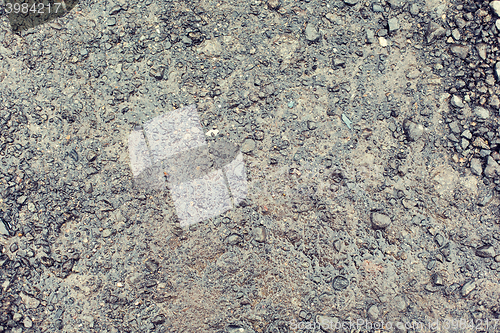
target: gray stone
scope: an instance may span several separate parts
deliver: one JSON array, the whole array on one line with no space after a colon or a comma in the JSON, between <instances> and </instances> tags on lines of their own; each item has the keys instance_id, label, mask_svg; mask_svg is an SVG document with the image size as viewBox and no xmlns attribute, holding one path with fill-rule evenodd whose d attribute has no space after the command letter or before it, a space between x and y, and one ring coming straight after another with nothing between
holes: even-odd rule
<instances>
[{"instance_id":1,"label":"gray stone","mask_svg":"<svg viewBox=\"0 0 500 333\"><path fill-rule=\"evenodd\" d=\"M498 81L500 82L500 61L498 61L495 66L495 73Z\"/></svg>"},{"instance_id":2,"label":"gray stone","mask_svg":"<svg viewBox=\"0 0 500 333\"><path fill-rule=\"evenodd\" d=\"M368 316L370 320L375 321L379 318L380 312L377 306L378 305L373 305L369 307L368 312Z\"/></svg>"},{"instance_id":3,"label":"gray stone","mask_svg":"<svg viewBox=\"0 0 500 333\"><path fill-rule=\"evenodd\" d=\"M476 249L476 255L480 257L487 258L491 258L495 257L495 252L493 246L490 244L486 244Z\"/></svg>"},{"instance_id":4,"label":"gray stone","mask_svg":"<svg viewBox=\"0 0 500 333\"><path fill-rule=\"evenodd\" d=\"M424 130L422 125L421 124L417 124L407 119L407 120L404 121L403 125L407 138L411 141L415 141L419 139L422 135Z\"/></svg>"},{"instance_id":5,"label":"gray stone","mask_svg":"<svg viewBox=\"0 0 500 333\"><path fill-rule=\"evenodd\" d=\"M22 318L24 316L20 315L22 314L16 313L14 314L12 319L16 322L19 322Z\"/></svg>"},{"instance_id":6,"label":"gray stone","mask_svg":"<svg viewBox=\"0 0 500 333\"><path fill-rule=\"evenodd\" d=\"M500 1L492 1L491 3L490 1L490 6L493 10L497 16L500 16Z\"/></svg>"},{"instance_id":7,"label":"gray stone","mask_svg":"<svg viewBox=\"0 0 500 333\"><path fill-rule=\"evenodd\" d=\"M462 136L469 140L472 138L472 133L468 130L466 130L462 132L461 135Z\"/></svg>"},{"instance_id":8,"label":"gray stone","mask_svg":"<svg viewBox=\"0 0 500 333\"><path fill-rule=\"evenodd\" d=\"M279 9L281 5L280 0L269 0L267 3L269 9L273 10L277 10Z\"/></svg>"},{"instance_id":9,"label":"gray stone","mask_svg":"<svg viewBox=\"0 0 500 333\"><path fill-rule=\"evenodd\" d=\"M400 28L398 20L396 17L394 17L388 20L388 28L391 33L398 30Z\"/></svg>"},{"instance_id":10,"label":"gray stone","mask_svg":"<svg viewBox=\"0 0 500 333\"><path fill-rule=\"evenodd\" d=\"M461 98L462 97L456 96L458 95L453 95L453 96L450 100L450 104L454 107L459 108L463 108L465 106Z\"/></svg>"},{"instance_id":11,"label":"gray stone","mask_svg":"<svg viewBox=\"0 0 500 333\"><path fill-rule=\"evenodd\" d=\"M104 229L102 233L102 237L105 238L110 237L112 234L113 233L111 229Z\"/></svg>"},{"instance_id":12,"label":"gray stone","mask_svg":"<svg viewBox=\"0 0 500 333\"><path fill-rule=\"evenodd\" d=\"M476 49L480 57L484 60L486 60L487 56L487 45L485 43L481 43L476 45Z\"/></svg>"},{"instance_id":13,"label":"gray stone","mask_svg":"<svg viewBox=\"0 0 500 333\"><path fill-rule=\"evenodd\" d=\"M21 298L27 309L33 309L37 308L40 303L41 302L37 299L25 294L21 292L20 295Z\"/></svg>"},{"instance_id":14,"label":"gray stone","mask_svg":"<svg viewBox=\"0 0 500 333\"><path fill-rule=\"evenodd\" d=\"M243 143L241 147L241 151L244 153L249 153L253 151L255 149L256 145L255 141L251 139L246 139Z\"/></svg>"},{"instance_id":15,"label":"gray stone","mask_svg":"<svg viewBox=\"0 0 500 333\"><path fill-rule=\"evenodd\" d=\"M379 4L373 3L372 6L372 10L375 12L383 12L384 10L384 8Z\"/></svg>"},{"instance_id":16,"label":"gray stone","mask_svg":"<svg viewBox=\"0 0 500 333\"><path fill-rule=\"evenodd\" d=\"M318 323L322 330L329 333L332 332L332 333L336 331L335 327L339 321L339 318L335 317L326 316L318 315L316 318L316 323Z\"/></svg>"},{"instance_id":17,"label":"gray stone","mask_svg":"<svg viewBox=\"0 0 500 333\"><path fill-rule=\"evenodd\" d=\"M461 36L459 31L458 29L454 29L452 32L452 37L456 40L460 40Z\"/></svg>"},{"instance_id":18,"label":"gray stone","mask_svg":"<svg viewBox=\"0 0 500 333\"><path fill-rule=\"evenodd\" d=\"M476 287L476 285L474 281L470 281L463 285L463 286L461 289L461 293L462 297L467 297Z\"/></svg>"},{"instance_id":19,"label":"gray stone","mask_svg":"<svg viewBox=\"0 0 500 333\"><path fill-rule=\"evenodd\" d=\"M454 45L450 47L450 52L454 55L462 59L466 59L469 52L469 47L464 45Z\"/></svg>"},{"instance_id":20,"label":"gray stone","mask_svg":"<svg viewBox=\"0 0 500 333\"><path fill-rule=\"evenodd\" d=\"M2 220L1 218L0 220L0 234L2 235L9 236L9 233L3 221Z\"/></svg>"},{"instance_id":21,"label":"gray stone","mask_svg":"<svg viewBox=\"0 0 500 333\"><path fill-rule=\"evenodd\" d=\"M431 21L429 24L428 29L426 35L428 45L429 44L430 44L439 38L445 36L446 32L446 31L443 27L436 23Z\"/></svg>"},{"instance_id":22,"label":"gray stone","mask_svg":"<svg viewBox=\"0 0 500 333\"><path fill-rule=\"evenodd\" d=\"M227 239L228 244L232 245L236 245L240 243L242 240L241 236L237 234L231 234Z\"/></svg>"},{"instance_id":23,"label":"gray stone","mask_svg":"<svg viewBox=\"0 0 500 333\"><path fill-rule=\"evenodd\" d=\"M463 138L462 137L461 143L461 147L464 151L469 145L469 141L467 139Z\"/></svg>"},{"instance_id":24,"label":"gray stone","mask_svg":"<svg viewBox=\"0 0 500 333\"><path fill-rule=\"evenodd\" d=\"M320 34L317 28L317 27L310 23L308 23L306 27L305 32L306 40L308 40L310 42L316 42L319 40L320 36Z\"/></svg>"},{"instance_id":25,"label":"gray stone","mask_svg":"<svg viewBox=\"0 0 500 333\"><path fill-rule=\"evenodd\" d=\"M488 109L478 106L474 109L474 114L479 118L483 120L487 119L490 117L490 113Z\"/></svg>"},{"instance_id":26,"label":"gray stone","mask_svg":"<svg viewBox=\"0 0 500 333\"><path fill-rule=\"evenodd\" d=\"M25 328L31 328L33 325L33 323L31 319L30 319L27 315L24 319L23 323Z\"/></svg>"},{"instance_id":27,"label":"gray stone","mask_svg":"<svg viewBox=\"0 0 500 333\"><path fill-rule=\"evenodd\" d=\"M496 95L492 95L489 100L489 105L494 108L498 109L500 106L500 100L498 96Z\"/></svg>"},{"instance_id":28,"label":"gray stone","mask_svg":"<svg viewBox=\"0 0 500 333\"><path fill-rule=\"evenodd\" d=\"M403 7L406 2L406 0L388 0L388 2L391 8L393 9L397 9Z\"/></svg>"},{"instance_id":29,"label":"gray stone","mask_svg":"<svg viewBox=\"0 0 500 333\"><path fill-rule=\"evenodd\" d=\"M481 176L483 171L482 168L482 164L480 159L478 158L473 158L470 163L470 168L472 173L478 176Z\"/></svg>"},{"instance_id":30,"label":"gray stone","mask_svg":"<svg viewBox=\"0 0 500 333\"><path fill-rule=\"evenodd\" d=\"M266 238L266 231L265 227L261 226L254 229L255 236L255 240L260 243L265 242Z\"/></svg>"},{"instance_id":31,"label":"gray stone","mask_svg":"<svg viewBox=\"0 0 500 333\"><path fill-rule=\"evenodd\" d=\"M371 215L372 228L376 230L380 229L384 229L392 223L390 222L392 222L390 217L384 214L373 212Z\"/></svg>"},{"instance_id":32,"label":"gray stone","mask_svg":"<svg viewBox=\"0 0 500 333\"><path fill-rule=\"evenodd\" d=\"M415 3L413 3L412 5L411 3L409 10L411 15L415 16L419 14L420 10L419 6Z\"/></svg>"},{"instance_id":33,"label":"gray stone","mask_svg":"<svg viewBox=\"0 0 500 333\"><path fill-rule=\"evenodd\" d=\"M484 169L484 173L486 177L495 177L500 176L500 165L490 156L488 156L486 168Z\"/></svg>"},{"instance_id":34,"label":"gray stone","mask_svg":"<svg viewBox=\"0 0 500 333\"><path fill-rule=\"evenodd\" d=\"M498 19L495 21L495 25L498 31L500 31L500 19Z\"/></svg>"},{"instance_id":35,"label":"gray stone","mask_svg":"<svg viewBox=\"0 0 500 333\"><path fill-rule=\"evenodd\" d=\"M376 43L375 42L375 34L373 30L369 29L367 29L366 32L367 43L370 44Z\"/></svg>"},{"instance_id":36,"label":"gray stone","mask_svg":"<svg viewBox=\"0 0 500 333\"><path fill-rule=\"evenodd\" d=\"M352 6L358 3L358 0L344 0L344 3L348 5Z\"/></svg>"}]
</instances>

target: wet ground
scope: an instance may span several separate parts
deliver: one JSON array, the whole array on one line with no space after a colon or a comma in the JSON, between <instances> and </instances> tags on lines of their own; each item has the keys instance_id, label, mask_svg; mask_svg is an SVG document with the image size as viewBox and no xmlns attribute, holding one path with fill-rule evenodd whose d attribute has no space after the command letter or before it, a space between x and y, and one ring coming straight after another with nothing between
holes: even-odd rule
<instances>
[{"instance_id":1,"label":"wet ground","mask_svg":"<svg viewBox=\"0 0 500 333\"><path fill-rule=\"evenodd\" d=\"M385 332L498 332L500 328L500 235L499 231L500 153L499 113L500 41L500 2L444 1L267 1L239 2L146 0L132 3L123 1L82 1L64 17L14 34L4 8L0 15L0 164L1 293L0 332L303 332L324 331ZM189 227L182 228L169 189L140 188L132 173L128 148L130 132L158 116L195 104L208 146L223 141L237 145L243 154L249 194L239 206Z\"/></svg>"}]
</instances>

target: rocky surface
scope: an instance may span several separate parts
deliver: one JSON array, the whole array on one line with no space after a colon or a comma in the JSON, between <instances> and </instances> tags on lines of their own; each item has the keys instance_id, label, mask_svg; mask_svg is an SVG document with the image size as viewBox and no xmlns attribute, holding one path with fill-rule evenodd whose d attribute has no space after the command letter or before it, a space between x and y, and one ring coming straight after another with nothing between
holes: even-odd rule
<instances>
[{"instance_id":1,"label":"rocky surface","mask_svg":"<svg viewBox=\"0 0 500 333\"><path fill-rule=\"evenodd\" d=\"M491 323L500 317L500 236L499 232L500 134L498 127L500 67L498 1L487 2L315 1L145 1L131 2L116 0L106 2L82 1L65 17L14 35L2 8L0 15L0 273L0 332L277 332L308 331L306 323L348 322L357 320L430 323L446 319L468 321L470 331L497 332ZM223 138L241 147L247 170L250 194L242 206L184 230L180 228L169 191L136 189L129 164L127 142L130 131L161 113L196 103L208 142Z\"/></svg>"}]
</instances>

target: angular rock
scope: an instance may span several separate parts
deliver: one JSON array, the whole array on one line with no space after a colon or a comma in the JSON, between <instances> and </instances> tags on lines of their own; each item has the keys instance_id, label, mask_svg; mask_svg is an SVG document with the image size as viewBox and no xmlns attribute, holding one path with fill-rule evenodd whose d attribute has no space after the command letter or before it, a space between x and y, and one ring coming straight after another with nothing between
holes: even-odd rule
<instances>
[{"instance_id":1,"label":"angular rock","mask_svg":"<svg viewBox=\"0 0 500 333\"><path fill-rule=\"evenodd\" d=\"M377 306L376 305L372 305L368 310L368 316L370 320L375 321L379 318L380 312Z\"/></svg>"},{"instance_id":2,"label":"angular rock","mask_svg":"<svg viewBox=\"0 0 500 333\"><path fill-rule=\"evenodd\" d=\"M308 23L306 27L305 32L306 40L310 42L316 42L319 40L320 36L320 34L317 28L317 27L310 23Z\"/></svg>"},{"instance_id":3,"label":"angular rock","mask_svg":"<svg viewBox=\"0 0 500 333\"><path fill-rule=\"evenodd\" d=\"M256 145L255 141L251 139L246 139L243 143L241 147L241 151L244 153L249 153L253 151L255 149Z\"/></svg>"},{"instance_id":4,"label":"angular rock","mask_svg":"<svg viewBox=\"0 0 500 333\"><path fill-rule=\"evenodd\" d=\"M484 173L486 177L490 177L491 178L500 176L500 165L490 156L488 156L486 169L485 167L484 172Z\"/></svg>"},{"instance_id":5,"label":"angular rock","mask_svg":"<svg viewBox=\"0 0 500 333\"><path fill-rule=\"evenodd\" d=\"M372 44L375 43L375 34L373 30L369 29L367 29L366 32L366 40L368 44Z\"/></svg>"},{"instance_id":6,"label":"angular rock","mask_svg":"<svg viewBox=\"0 0 500 333\"><path fill-rule=\"evenodd\" d=\"M478 176L481 176L483 171L481 161L479 158L473 158L470 163L470 168L472 173Z\"/></svg>"},{"instance_id":7,"label":"angular rock","mask_svg":"<svg viewBox=\"0 0 500 333\"><path fill-rule=\"evenodd\" d=\"M500 17L500 1L493 1L491 2L490 3L490 7L492 8L496 15Z\"/></svg>"},{"instance_id":8,"label":"angular rock","mask_svg":"<svg viewBox=\"0 0 500 333\"><path fill-rule=\"evenodd\" d=\"M384 229L392 223L390 222L392 222L390 217L384 214L373 212L371 215L372 228L376 230L383 229Z\"/></svg>"},{"instance_id":9,"label":"angular rock","mask_svg":"<svg viewBox=\"0 0 500 333\"><path fill-rule=\"evenodd\" d=\"M493 95L490 97L489 104L490 106L497 109L500 107L500 100L498 96L497 95Z\"/></svg>"},{"instance_id":10,"label":"angular rock","mask_svg":"<svg viewBox=\"0 0 500 333\"><path fill-rule=\"evenodd\" d=\"M455 95L452 95L454 96L450 99L450 103L453 107L460 108L464 108L465 105L464 104L462 100L459 96Z\"/></svg>"},{"instance_id":11,"label":"angular rock","mask_svg":"<svg viewBox=\"0 0 500 333\"><path fill-rule=\"evenodd\" d=\"M430 44L439 38L443 37L446 33L446 31L443 27L436 23L431 21L429 24L428 29L426 35L427 43Z\"/></svg>"},{"instance_id":12,"label":"angular rock","mask_svg":"<svg viewBox=\"0 0 500 333\"><path fill-rule=\"evenodd\" d=\"M482 120L488 119L490 117L490 113L488 109L478 106L474 109L474 114L479 118Z\"/></svg>"},{"instance_id":13,"label":"angular rock","mask_svg":"<svg viewBox=\"0 0 500 333\"><path fill-rule=\"evenodd\" d=\"M414 3L410 5L409 10L411 15L415 16L419 14L420 10L419 6L415 3Z\"/></svg>"},{"instance_id":14,"label":"angular rock","mask_svg":"<svg viewBox=\"0 0 500 333\"><path fill-rule=\"evenodd\" d=\"M255 236L255 240L260 243L265 242L266 238L266 231L265 227L261 226L254 229Z\"/></svg>"},{"instance_id":15,"label":"angular rock","mask_svg":"<svg viewBox=\"0 0 500 333\"><path fill-rule=\"evenodd\" d=\"M394 17L388 20L388 28L391 33L398 30L400 27L398 20L396 17Z\"/></svg>"},{"instance_id":16,"label":"angular rock","mask_svg":"<svg viewBox=\"0 0 500 333\"><path fill-rule=\"evenodd\" d=\"M462 59L466 59L469 52L469 48L468 46L460 45L455 45L451 47L450 48L450 52L454 55Z\"/></svg>"},{"instance_id":17,"label":"angular rock","mask_svg":"<svg viewBox=\"0 0 500 333\"><path fill-rule=\"evenodd\" d=\"M500 83L500 61L498 61L495 66L495 73L497 78L497 82L498 80Z\"/></svg>"},{"instance_id":18,"label":"angular rock","mask_svg":"<svg viewBox=\"0 0 500 333\"><path fill-rule=\"evenodd\" d=\"M281 4L280 0L269 0L267 3L269 9L274 10L278 10L280 8Z\"/></svg>"},{"instance_id":19,"label":"angular rock","mask_svg":"<svg viewBox=\"0 0 500 333\"><path fill-rule=\"evenodd\" d=\"M476 50L477 50L480 57L484 60L486 60L487 56L487 45L485 43L481 43L476 45Z\"/></svg>"}]
</instances>

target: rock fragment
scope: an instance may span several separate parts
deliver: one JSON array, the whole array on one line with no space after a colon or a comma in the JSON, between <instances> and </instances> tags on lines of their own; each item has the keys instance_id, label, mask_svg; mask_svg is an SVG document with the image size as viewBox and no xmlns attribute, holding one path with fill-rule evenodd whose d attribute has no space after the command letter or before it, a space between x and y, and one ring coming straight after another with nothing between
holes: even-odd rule
<instances>
[{"instance_id":1,"label":"rock fragment","mask_svg":"<svg viewBox=\"0 0 500 333\"><path fill-rule=\"evenodd\" d=\"M392 223L391 218L387 215L376 212L373 212L371 215L372 228L376 230L383 229L384 229Z\"/></svg>"}]
</instances>

